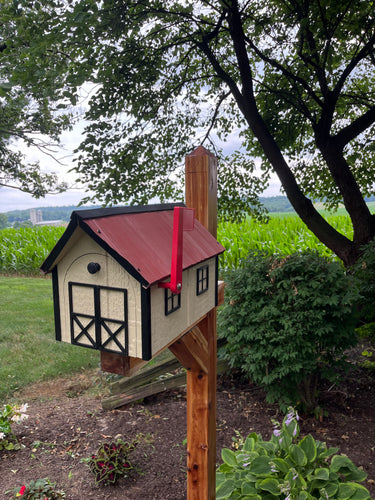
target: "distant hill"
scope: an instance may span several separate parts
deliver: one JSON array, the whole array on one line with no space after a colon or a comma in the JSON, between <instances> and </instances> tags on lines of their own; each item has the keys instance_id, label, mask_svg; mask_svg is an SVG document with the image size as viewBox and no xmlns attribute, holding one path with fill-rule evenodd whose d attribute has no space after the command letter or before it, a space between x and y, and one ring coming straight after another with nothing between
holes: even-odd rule
<instances>
[{"instance_id":1,"label":"distant hill","mask_svg":"<svg viewBox=\"0 0 375 500\"><path fill-rule=\"evenodd\" d=\"M286 196L275 196L273 197L260 197L261 202L266 208L270 213L275 212L294 212L294 209Z\"/></svg>"},{"instance_id":2,"label":"distant hill","mask_svg":"<svg viewBox=\"0 0 375 500\"><path fill-rule=\"evenodd\" d=\"M94 206L84 206L80 207L74 206L61 206L59 207L43 207L35 208L36 211L41 210L42 212L43 221L61 220L67 222L69 222L72 211L93 208L99 208ZM270 213L279 212L292 213L295 211L286 196L276 196L272 197L260 197L260 200ZM30 209L26 210L15 210L4 213L7 215L9 224L13 224L15 222L23 222L30 219ZM375 196L366 198L367 202L375 201Z\"/></svg>"},{"instance_id":3,"label":"distant hill","mask_svg":"<svg viewBox=\"0 0 375 500\"><path fill-rule=\"evenodd\" d=\"M75 206L61 206L59 207L36 207L35 210L37 211L41 210L43 221L61 220L67 222L69 222L72 211L91 208L95 208L95 206L86 207L88 206L79 207ZM261 197L260 199L269 212L294 212L293 208L285 196L276 196L274 197ZM9 224L13 224L15 222L23 222L30 219L30 209L25 210L17 210L9 211L5 213L7 215Z\"/></svg>"},{"instance_id":4,"label":"distant hill","mask_svg":"<svg viewBox=\"0 0 375 500\"><path fill-rule=\"evenodd\" d=\"M61 220L65 222L69 222L72 211L76 210L80 210L90 208L95 208L94 206L88 207L66 206L59 207L43 207L35 208L36 211L41 211L43 220L44 221ZM15 210L4 213L8 216L8 223L12 224L15 222L22 222L30 220L30 208L25 210Z\"/></svg>"}]
</instances>

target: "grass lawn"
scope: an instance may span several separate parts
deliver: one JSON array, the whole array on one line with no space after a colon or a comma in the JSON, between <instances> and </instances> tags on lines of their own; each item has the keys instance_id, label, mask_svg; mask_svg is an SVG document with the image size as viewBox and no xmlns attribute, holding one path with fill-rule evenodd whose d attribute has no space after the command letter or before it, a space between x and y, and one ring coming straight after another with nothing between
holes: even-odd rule
<instances>
[{"instance_id":1,"label":"grass lawn","mask_svg":"<svg viewBox=\"0 0 375 500\"><path fill-rule=\"evenodd\" d=\"M99 352L55 341L52 290L52 280L43 278L24 278L0 276L0 402L4 402L16 390L32 383L82 371L88 368L99 368L100 356Z\"/></svg>"}]
</instances>

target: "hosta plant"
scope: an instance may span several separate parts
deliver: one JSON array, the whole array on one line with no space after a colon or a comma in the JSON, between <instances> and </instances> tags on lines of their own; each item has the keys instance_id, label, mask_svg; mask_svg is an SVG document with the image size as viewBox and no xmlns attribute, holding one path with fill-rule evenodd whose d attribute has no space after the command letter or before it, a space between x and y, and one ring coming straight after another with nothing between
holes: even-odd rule
<instances>
[{"instance_id":1,"label":"hosta plant","mask_svg":"<svg viewBox=\"0 0 375 500\"><path fill-rule=\"evenodd\" d=\"M259 434L252 433L245 439L239 438L237 451L222 449L222 462L217 471L217 479L216 500L245 500L366 500L371 498L368 490L360 484L367 476L365 472L356 467L348 457L337 454L339 448L327 448L326 444L316 440L310 435L299 438L298 414L291 408L280 426L276 421L271 439L265 442Z\"/></svg>"}]
</instances>

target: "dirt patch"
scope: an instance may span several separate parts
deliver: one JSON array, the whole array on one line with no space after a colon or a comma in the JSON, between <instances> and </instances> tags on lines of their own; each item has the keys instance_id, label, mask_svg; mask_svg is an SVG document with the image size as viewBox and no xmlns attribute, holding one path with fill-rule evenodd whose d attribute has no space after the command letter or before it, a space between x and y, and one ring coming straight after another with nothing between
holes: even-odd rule
<instances>
[{"instance_id":1,"label":"dirt patch","mask_svg":"<svg viewBox=\"0 0 375 500\"><path fill-rule=\"evenodd\" d=\"M15 487L19 487L33 479L48 478L65 491L67 500L139 500L181 500L186 498L186 469L185 465L186 449L184 442L186 435L186 402L184 389L172 391L117 410L107 411L102 410L100 399L83 392L91 383L94 375L84 376L35 385L22 393L22 400L29 403L29 419L15 428L19 440L26 447L16 452L0 451L0 499L7 499L6 490ZM349 456L357 466L361 466L369 474L365 485L375 498L375 382L365 371L355 369L340 388L327 386L322 396L328 415L321 421L303 415L300 422L302 435L311 433L315 438L340 448L340 452ZM218 382L217 427L217 460L220 461L220 451L222 447L230 447L235 429L245 435L254 431L268 438L272 429L271 419L282 419L276 405L266 404L263 392L256 387L242 384L237 380L221 377ZM132 461L141 471L111 487L95 487L91 472L81 459L95 453L101 443L120 437L126 441L138 436L140 444L132 456Z\"/></svg>"}]
</instances>

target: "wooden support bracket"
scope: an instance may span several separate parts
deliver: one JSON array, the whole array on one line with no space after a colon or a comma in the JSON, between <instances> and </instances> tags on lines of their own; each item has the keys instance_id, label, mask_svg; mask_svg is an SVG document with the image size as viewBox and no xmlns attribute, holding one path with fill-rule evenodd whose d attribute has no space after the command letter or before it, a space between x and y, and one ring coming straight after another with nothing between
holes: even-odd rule
<instances>
[{"instance_id":1,"label":"wooden support bracket","mask_svg":"<svg viewBox=\"0 0 375 500\"><path fill-rule=\"evenodd\" d=\"M201 372L208 373L208 343L206 338L198 326L196 326L183 337L169 347L170 350L180 362L184 368L189 371Z\"/></svg>"}]
</instances>

